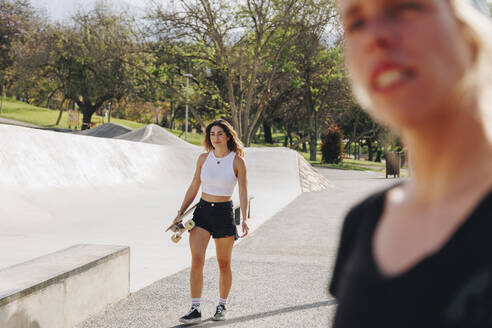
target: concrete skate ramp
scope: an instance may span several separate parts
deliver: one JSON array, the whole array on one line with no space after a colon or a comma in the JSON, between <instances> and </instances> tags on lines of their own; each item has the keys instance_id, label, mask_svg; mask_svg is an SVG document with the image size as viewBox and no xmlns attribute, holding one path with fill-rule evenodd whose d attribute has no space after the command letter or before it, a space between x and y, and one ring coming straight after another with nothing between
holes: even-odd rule
<instances>
[{"instance_id":1,"label":"concrete skate ramp","mask_svg":"<svg viewBox=\"0 0 492 328\"><path fill-rule=\"evenodd\" d=\"M94 244L127 245L131 247L131 290L135 291L163 277L190 266L187 234L179 244L170 242L170 233L165 233L163 228L175 217L194 172L196 160L203 149L190 145L184 147L156 145L129 141L66 134L12 126L0 125L0 249L9 251L0 252L0 269L77 244ZM250 225L253 231L301 193L301 183L298 152L282 148L248 148L245 159L248 167L249 192L255 196L252 207L253 218ZM215 256L214 245L211 241L208 256ZM237 187L233 199L238 200Z\"/></svg>"},{"instance_id":2,"label":"concrete skate ramp","mask_svg":"<svg viewBox=\"0 0 492 328\"><path fill-rule=\"evenodd\" d=\"M114 138L132 131L132 129L128 127L121 125L113 123L105 123L107 124L100 125L94 128L86 130L79 131L75 131L72 133L77 134L91 136L95 137L110 138Z\"/></svg>"},{"instance_id":3,"label":"concrete skate ramp","mask_svg":"<svg viewBox=\"0 0 492 328\"><path fill-rule=\"evenodd\" d=\"M165 129L159 126L154 124L150 124L137 130L129 132L123 135L116 137L118 139L141 142L160 145L181 146L191 146L190 144L169 132Z\"/></svg>"}]
</instances>

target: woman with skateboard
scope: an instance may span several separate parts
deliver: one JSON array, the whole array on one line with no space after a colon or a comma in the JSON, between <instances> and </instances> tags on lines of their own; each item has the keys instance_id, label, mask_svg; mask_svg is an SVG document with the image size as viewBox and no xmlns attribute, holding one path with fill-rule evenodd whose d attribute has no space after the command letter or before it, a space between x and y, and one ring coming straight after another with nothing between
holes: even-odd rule
<instances>
[{"instance_id":1,"label":"woman with skateboard","mask_svg":"<svg viewBox=\"0 0 492 328\"><path fill-rule=\"evenodd\" d=\"M352 208L345 219L330 289L338 304L333 326L338 328L349 327L492 327L492 237L492 132L492 25L485 2L460 0L338 0L345 33L345 54L354 92L360 102L377 119L399 133L409 150L411 171L410 179L374 195Z\"/></svg>"},{"instance_id":2,"label":"woman with skateboard","mask_svg":"<svg viewBox=\"0 0 492 328\"><path fill-rule=\"evenodd\" d=\"M233 207L231 199L236 184L238 184L240 204L242 215L242 238L248 234L249 228L247 222L248 201L247 180L247 172L244 158L244 148L236 133L227 121L221 119L213 122L207 126L204 139L204 145L207 152L200 155L197 161L195 173L191 184L188 189L178 214L179 217L190 205L195 198L201 185L202 190L201 199L193 214L193 219L195 226L190 232L189 240L192 258L190 278L191 301L192 303L190 311L184 316L180 318L180 322L187 324L201 322L201 311L200 306L203 283L203 269L205 262L205 253L211 236L215 242L217 259L220 271L219 289L220 297L213 320L225 320L227 299L232 283L231 258L234 242L238 237L237 230L234 222Z\"/></svg>"}]
</instances>

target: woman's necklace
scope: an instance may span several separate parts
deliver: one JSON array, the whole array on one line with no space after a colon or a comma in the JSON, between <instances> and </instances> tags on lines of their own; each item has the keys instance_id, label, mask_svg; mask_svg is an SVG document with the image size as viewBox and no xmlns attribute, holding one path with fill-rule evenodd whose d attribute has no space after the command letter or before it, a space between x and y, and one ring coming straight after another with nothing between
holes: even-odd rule
<instances>
[{"instance_id":1,"label":"woman's necklace","mask_svg":"<svg viewBox=\"0 0 492 328\"><path fill-rule=\"evenodd\" d=\"M230 154L228 154L225 156L221 158L218 158L216 157L214 152L213 151L213 155L218 166L221 162L221 159L226 157Z\"/></svg>"}]
</instances>

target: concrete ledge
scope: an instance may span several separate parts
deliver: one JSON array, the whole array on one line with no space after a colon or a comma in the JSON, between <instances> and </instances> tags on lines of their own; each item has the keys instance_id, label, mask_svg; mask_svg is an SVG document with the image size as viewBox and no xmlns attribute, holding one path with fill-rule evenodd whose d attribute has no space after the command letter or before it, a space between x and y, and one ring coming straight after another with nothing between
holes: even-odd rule
<instances>
[{"instance_id":1,"label":"concrete ledge","mask_svg":"<svg viewBox=\"0 0 492 328\"><path fill-rule=\"evenodd\" d=\"M16 265L0 270L0 328L31 328L72 327L92 315L101 311L108 305L128 296L129 286L130 249L126 246L96 245L76 245L69 248Z\"/></svg>"}]
</instances>

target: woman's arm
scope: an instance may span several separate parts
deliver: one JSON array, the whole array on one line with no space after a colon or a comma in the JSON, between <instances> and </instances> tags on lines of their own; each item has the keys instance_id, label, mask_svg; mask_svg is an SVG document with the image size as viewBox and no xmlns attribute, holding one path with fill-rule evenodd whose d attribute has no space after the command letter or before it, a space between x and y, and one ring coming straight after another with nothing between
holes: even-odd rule
<instances>
[{"instance_id":1,"label":"woman's arm","mask_svg":"<svg viewBox=\"0 0 492 328\"><path fill-rule=\"evenodd\" d=\"M200 155L198 159L194 176L192 181L185 195L184 199L180 208L178 212L178 216L182 215L193 201L198 193L201 184L200 175L202 166L206 158L207 154L205 153Z\"/></svg>"},{"instance_id":2,"label":"woman's arm","mask_svg":"<svg viewBox=\"0 0 492 328\"><path fill-rule=\"evenodd\" d=\"M245 163L243 158L236 157L235 161L236 163L238 183L239 193L240 206L242 214L243 222L243 230L244 234L243 237L247 235L249 228L246 223L246 221L248 218L248 200L247 177L247 171Z\"/></svg>"}]
</instances>

